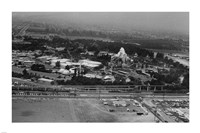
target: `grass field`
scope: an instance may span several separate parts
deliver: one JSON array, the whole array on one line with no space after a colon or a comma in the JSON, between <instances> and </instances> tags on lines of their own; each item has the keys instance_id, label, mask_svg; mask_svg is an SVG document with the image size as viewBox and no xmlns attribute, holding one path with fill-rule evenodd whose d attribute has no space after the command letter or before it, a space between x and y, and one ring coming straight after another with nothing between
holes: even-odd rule
<instances>
[{"instance_id":1,"label":"grass field","mask_svg":"<svg viewBox=\"0 0 200 133\"><path fill-rule=\"evenodd\" d=\"M148 115L138 116L136 114L132 113L124 112L126 113L113 113L109 112L100 104L99 100L95 99L33 99L25 98L23 99L13 99L12 102L12 122L154 122L154 117L150 112Z\"/></svg>"}]
</instances>

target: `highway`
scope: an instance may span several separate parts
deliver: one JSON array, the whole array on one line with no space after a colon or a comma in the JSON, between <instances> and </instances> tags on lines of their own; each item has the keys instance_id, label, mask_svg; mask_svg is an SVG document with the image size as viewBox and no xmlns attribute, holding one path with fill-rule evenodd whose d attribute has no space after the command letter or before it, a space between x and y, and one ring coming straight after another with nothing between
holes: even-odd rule
<instances>
[{"instance_id":1,"label":"highway","mask_svg":"<svg viewBox=\"0 0 200 133\"><path fill-rule=\"evenodd\" d=\"M30 93L28 94L27 95L26 91L19 91L21 92L11 95L14 97L36 97L41 98L39 97L48 98L117 98L115 97L128 98L140 97L147 98L166 98L164 99L173 98L184 98L189 99L189 97L188 95L172 94L165 94L163 97L163 94L150 94L134 93L128 94L130 93L103 93L85 92L79 92L71 93L63 92L65 93L59 92L58 93L52 92L42 92L36 91L38 92L31 91L27 91Z\"/></svg>"},{"instance_id":2,"label":"highway","mask_svg":"<svg viewBox=\"0 0 200 133\"><path fill-rule=\"evenodd\" d=\"M175 94L165 93L167 94L162 93L158 94L159 93L153 93L149 94L145 93L119 93L113 92L115 93L110 93L103 91L81 91L83 92L75 91L64 92L48 91L32 91L34 90L21 91L13 90L12 98L14 99L23 98L32 98L51 99L66 99L70 98L77 99L114 99L118 98L127 99L134 99L140 97L144 98L148 98L157 99L155 98L162 99L189 99L189 95L183 94ZM159 112L159 110L156 110L145 103L143 102L141 102L142 106L146 108L161 122L175 122L171 120L162 112Z\"/></svg>"},{"instance_id":3,"label":"highway","mask_svg":"<svg viewBox=\"0 0 200 133\"><path fill-rule=\"evenodd\" d=\"M17 35L20 36L24 36L26 33L27 28L28 29L30 25L28 24L24 26Z\"/></svg>"}]
</instances>

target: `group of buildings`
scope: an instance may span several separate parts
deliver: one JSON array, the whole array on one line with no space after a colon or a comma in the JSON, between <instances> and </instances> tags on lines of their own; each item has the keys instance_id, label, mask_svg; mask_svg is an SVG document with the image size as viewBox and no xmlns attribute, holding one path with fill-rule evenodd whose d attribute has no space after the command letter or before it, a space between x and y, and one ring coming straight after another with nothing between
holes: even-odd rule
<instances>
[{"instance_id":1,"label":"group of buildings","mask_svg":"<svg viewBox=\"0 0 200 133\"><path fill-rule=\"evenodd\" d=\"M106 82L113 82L119 78L117 77L121 77L118 79L124 79L125 82L131 82L130 77L133 77L139 80L147 81L152 79L151 75L148 73L152 72L157 73L163 71L161 72L168 71L170 71L165 68L167 67L162 67L150 65L146 62L146 66L144 62L140 62L135 63L135 60L139 59L137 54L136 52L134 56L130 57L126 54L125 50L122 46L117 54L106 52L108 51L100 51L97 56L102 56L109 55L111 58L109 64L108 62L108 66L104 66L101 62L97 61L93 61L89 59L79 59L78 61L74 61L71 59L63 58L51 55L52 56L45 55L41 55L40 50L36 51L30 52L32 51L25 52L13 51L12 53L13 57L12 61L13 65L17 63L20 67L19 62L21 62L21 65L25 66L30 68L31 65L39 63L45 65L45 67L47 67L52 70L52 73L55 73L66 76L72 76L77 75L78 77L81 73L81 76L89 78L95 78L104 80ZM92 54L91 56L93 56L93 54L88 51L87 50L87 54ZM64 48L60 47L62 48L58 48L58 50L63 50ZM89 69L90 70L85 73L85 69ZM101 66L100 69L94 70L98 67ZM46 81L48 81L44 79L40 79L45 82ZM35 57L35 55L40 55L42 56ZM151 59L148 56L147 59ZM52 81L47 80L50 82Z\"/></svg>"}]
</instances>

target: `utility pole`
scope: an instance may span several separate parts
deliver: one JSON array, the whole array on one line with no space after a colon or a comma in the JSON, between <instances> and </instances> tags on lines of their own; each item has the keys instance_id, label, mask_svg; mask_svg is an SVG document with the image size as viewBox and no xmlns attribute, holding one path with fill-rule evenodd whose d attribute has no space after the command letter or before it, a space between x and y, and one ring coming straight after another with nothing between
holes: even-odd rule
<instances>
[{"instance_id":1,"label":"utility pole","mask_svg":"<svg viewBox=\"0 0 200 133\"><path fill-rule=\"evenodd\" d=\"M99 100L100 98L100 87L98 88L99 92Z\"/></svg>"},{"instance_id":2,"label":"utility pole","mask_svg":"<svg viewBox=\"0 0 200 133\"><path fill-rule=\"evenodd\" d=\"M76 91L77 93L76 89L78 88L75 88L74 93L74 97L76 97Z\"/></svg>"},{"instance_id":3,"label":"utility pole","mask_svg":"<svg viewBox=\"0 0 200 133\"><path fill-rule=\"evenodd\" d=\"M163 95L163 101L165 97L165 89Z\"/></svg>"}]
</instances>

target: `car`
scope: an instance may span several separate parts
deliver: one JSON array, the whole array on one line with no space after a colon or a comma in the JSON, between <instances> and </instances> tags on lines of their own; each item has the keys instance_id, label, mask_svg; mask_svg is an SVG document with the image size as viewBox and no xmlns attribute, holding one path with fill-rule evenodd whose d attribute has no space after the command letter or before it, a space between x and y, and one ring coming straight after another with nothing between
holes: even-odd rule
<instances>
[{"instance_id":1,"label":"car","mask_svg":"<svg viewBox=\"0 0 200 133\"><path fill-rule=\"evenodd\" d=\"M103 102L104 105L108 105L108 102Z\"/></svg>"},{"instance_id":2,"label":"car","mask_svg":"<svg viewBox=\"0 0 200 133\"><path fill-rule=\"evenodd\" d=\"M135 112L137 111L133 109L132 111Z\"/></svg>"},{"instance_id":3,"label":"car","mask_svg":"<svg viewBox=\"0 0 200 133\"><path fill-rule=\"evenodd\" d=\"M109 109L109 112L114 112L116 110L112 109Z\"/></svg>"},{"instance_id":4,"label":"car","mask_svg":"<svg viewBox=\"0 0 200 133\"><path fill-rule=\"evenodd\" d=\"M139 112L137 112L137 115L143 115L145 113Z\"/></svg>"}]
</instances>

